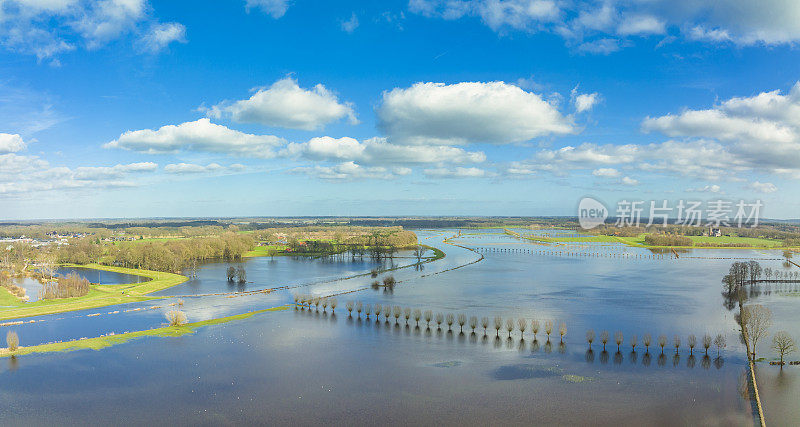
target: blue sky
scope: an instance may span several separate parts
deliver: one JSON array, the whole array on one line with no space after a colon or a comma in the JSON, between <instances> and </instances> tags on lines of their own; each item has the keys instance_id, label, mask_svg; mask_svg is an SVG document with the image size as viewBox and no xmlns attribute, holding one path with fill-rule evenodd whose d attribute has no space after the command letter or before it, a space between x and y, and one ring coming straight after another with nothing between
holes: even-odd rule
<instances>
[{"instance_id":1,"label":"blue sky","mask_svg":"<svg viewBox=\"0 0 800 427\"><path fill-rule=\"evenodd\" d=\"M332 215L574 215L580 197L592 195L612 207L620 200L763 200L765 217L796 218L800 203L800 95L797 42L800 38L800 7L789 2L728 0L705 5L689 1L584 1L512 0L339 2L288 1L0 0L0 219L98 217Z\"/></svg>"}]
</instances>

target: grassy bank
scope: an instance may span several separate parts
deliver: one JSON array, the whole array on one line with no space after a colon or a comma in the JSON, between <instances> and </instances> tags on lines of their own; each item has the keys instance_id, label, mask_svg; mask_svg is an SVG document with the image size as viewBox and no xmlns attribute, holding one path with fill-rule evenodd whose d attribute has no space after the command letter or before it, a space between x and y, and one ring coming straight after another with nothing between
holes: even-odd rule
<instances>
[{"instance_id":1,"label":"grassy bank","mask_svg":"<svg viewBox=\"0 0 800 427\"><path fill-rule=\"evenodd\" d=\"M592 235L577 237L551 237L524 235L520 236L527 240L545 243L578 243L582 242L601 243L621 243L629 246L653 248L698 249L767 249L771 250L782 249L789 249L780 241L761 238L757 238L733 236L722 236L718 237L704 236L684 236L691 240L696 245L690 246L665 246L647 245L645 242L645 233L635 236L626 236ZM724 246L732 244L743 245L749 246Z\"/></svg>"},{"instance_id":2,"label":"grassy bank","mask_svg":"<svg viewBox=\"0 0 800 427\"><path fill-rule=\"evenodd\" d=\"M0 320L4 320L25 317L45 315L107 306L124 303L143 301L153 299L148 294L175 286L189 279L184 276L171 273L92 264L78 266L72 265L64 265L68 267L80 267L141 276L152 279L146 282L130 284L114 285L92 285L88 294L83 296L70 298L45 300L28 303L24 303L18 300L0 305L11 306L0 308ZM0 301L5 301L4 297L0 297Z\"/></svg>"},{"instance_id":3,"label":"grassy bank","mask_svg":"<svg viewBox=\"0 0 800 427\"><path fill-rule=\"evenodd\" d=\"M77 340L55 343L44 344L26 347L19 347L13 354L5 349L0 349L0 357L19 356L35 353L62 352L90 349L99 350L115 345L125 343L132 340L145 337L175 337L193 333L199 328L206 326L215 325L248 318L258 314L274 311L287 310L287 305L230 316L190 323L180 326L167 326L148 330Z\"/></svg>"}]
</instances>

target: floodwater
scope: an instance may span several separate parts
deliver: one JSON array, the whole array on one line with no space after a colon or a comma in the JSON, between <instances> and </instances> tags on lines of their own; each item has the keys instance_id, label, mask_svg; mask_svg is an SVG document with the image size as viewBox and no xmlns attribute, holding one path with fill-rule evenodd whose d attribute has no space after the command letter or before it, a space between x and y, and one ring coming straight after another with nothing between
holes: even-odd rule
<instances>
[{"instance_id":1,"label":"floodwater","mask_svg":"<svg viewBox=\"0 0 800 427\"><path fill-rule=\"evenodd\" d=\"M277 424L433 424L752 425L754 411L747 393L745 347L739 342L734 316L722 297L720 280L734 258L758 259L765 267L784 269L779 253L747 250L700 250L654 257L648 250L608 244L537 245L502 234L502 230L470 231L446 244L441 241L456 231L418 231L421 243L443 249L446 258L417 266L408 252L381 266L366 260L328 260L284 257L248 259L243 263L249 280L241 288L225 280L226 262L201 266L195 279L164 292L165 299L37 318L45 321L13 326L24 345L159 327L168 304L182 298L190 322L291 303L293 294L337 295L337 312L293 309L197 330L196 334L175 338L146 338L98 351L32 355L0 361L1 422L18 424L112 422L203 424L240 423ZM348 315L344 303L354 301L490 318L489 330L430 325L411 321ZM797 420L798 367L787 367L779 378L777 367L759 364L759 382L768 422L785 425ZM800 323L792 314L800 300L789 290L753 295L752 301L772 307L779 327L796 332ZM714 347L705 358L703 348L688 352L687 335L724 334L728 343L718 356ZM491 325L495 316L528 320L523 340L515 327L510 339L504 327L497 333ZM374 288L369 284L391 273L399 283L392 289ZM367 274L374 268L399 268L374 279ZM592 328L598 337L589 352L584 334ZM534 341L529 319L539 319L542 327ZM767 339L758 346L764 357L773 358ZM663 354L655 343L661 333L669 338ZM547 319L555 324L549 343L544 330ZM611 337L604 352L599 337L604 329ZM647 352L641 343L648 332L654 341ZM557 331L562 322L568 327L562 343ZM613 333L622 332L623 342L618 351ZM267 288L281 288L271 293L240 293ZM635 333L639 344L633 352L629 341ZM682 337L677 353L672 343L675 335Z\"/></svg>"}]
</instances>

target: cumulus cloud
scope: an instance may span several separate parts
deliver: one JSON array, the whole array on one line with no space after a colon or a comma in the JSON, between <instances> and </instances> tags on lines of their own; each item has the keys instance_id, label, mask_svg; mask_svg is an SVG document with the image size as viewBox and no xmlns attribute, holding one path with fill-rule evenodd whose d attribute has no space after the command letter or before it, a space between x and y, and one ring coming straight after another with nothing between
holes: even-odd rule
<instances>
[{"instance_id":1,"label":"cumulus cloud","mask_svg":"<svg viewBox=\"0 0 800 427\"><path fill-rule=\"evenodd\" d=\"M274 148L287 142L279 137L268 135L253 135L230 129L224 126L211 123L209 119L204 118L191 122L187 122L177 125L167 125L155 130L148 129L124 132L119 138L104 145L105 148L118 148L151 154L175 153L181 151L189 151L215 153L223 153L238 156L247 156L269 158L274 156Z\"/></svg>"},{"instance_id":2,"label":"cumulus cloud","mask_svg":"<svg viewBox=\"0 0 800 427\"><path fill-rule=\"evenodd\" d=\"M556 107L535 93L527 92L517 86L503 82L465 82L449 85L442 83L418 83L409 88L397 88L383 93L382 102L377 111L381 128L393 142L407 144L451 145L471 143L505 144L525 141L542 136L568 134L576 131L570 119L561 114Z\"/></svg>"},{"instance_id":3,"label":"cumulus cloud","mask_svg":"<svg viewBox=\"0 0 800 427\"><path fill-rule=\"evenodd\" d=\"M289 5L289 0L246 0L245 3L246 10L249 12L251 9L256 8L276 19L280 18L287 12Z\"/></svg>"},{"instance_id":4,"label":"cumulus cloud","mask_svg":"<svg viewBox=\"0 0 800 427\"><path fill-rule=\"evenodd\" d=\"M407 175L412 171L408 168L402 167L389 168L380 166L362 166L351 161L341 163L331 166L322 166L318 165L309 167L302 167L294 168L291 172L304 174L323 179L340 181L349 180L372 179L392 179L403 175Z\"/></svg>"},{"instance_id":5,"label":"cumulus cloud","mask_svg":"<svg viewBox=\"0 0 800 427\"><path fill-rule=\"evenodd\" d=\"M616 169L612 168L598 168L600 169L595 169L592 173L592 175L599 177L608 178L613 178L618 177L620 176L620 172Z\"/></svg>"},{"instance_id":6,"label":"cumulus cloud","mask_svg":"<svg viewBox=\"0 0 800 427\"><path fill-rule=\"evenodd\" d=\"M0 6L0 45L12 51L35 55L39 60L47 60L58 66L57 56L61 53L83 47L87 49L97 49L109 43L132 35L134 39L144 38L144 45L154 47L160 43L161 47L157 51L170 42L181 40L176 31L183 26L177 23L161 24L149 15L150 7L146 0L5 0ZM155 33L148 33L147 28L163 30Z\"/></svg>"},{"instance_id":7,"label":"cumulus cloud","mask_svg":"<svg viewBox=\"0 0 800 427\"><path fill-rule=\"evenodd\" d=\"M205 165L186 163L178 163L176 164L169 164L164 167L164 172L172 174L196 174L235 171L240 171L245 169L244 165L238 164L233 164L227 167L216 163L210 163Z\"/></svg>"},{"instance_id":8,"label":"cumulus cloud","mask_svg":"<svg viewBox=\"0 0 800 427\"><path fill-rule=\"evenodd\" d=\"M179 23L170 22L172 23L155 24L150 29L142 38L142 48L147 51L155 53L163 50L173 42L186 43L186 30L185 26Z\"/></svg>"},{"instance_id":9,"label":"cumulus cloud","mask_svg":"<svg viewBox=\"0 0 800 427\"><path fill-rule=\"evenodd\" d=\"M326 124L348 117L351 123L356 124L357 120L351 104L346 102L340 102L337 96L320 83L310 90L301 88L293 78L287 77L274 83L268 88L260 88L248 99L231 102L225 101L210 108L207 112L208 116L216 118L229 117L235 122L244 123L253 123L286 128L309 130L321 129Z\"/></svg>"},{"instance_id":10,"label":"cumulus cloud","mask_svg":"<svg viewBox=\"0 0 800 427\"><path fill-rule=\"evenodd\" d=\"M572 99L576 112L580 113L591 110L600 100L600 96L598 93L584 94L579 94L576 87L571 93Z\"/></svg>"},{"instance_id":11,"label":"cumulus cloud","mask_svg":"<svg viewBox=\"0 0 800 427\"><path fill-rule=\"evenodd\" d=\"M291 143L279 154L289 157L301 157L308 160L317 161L353 161L363 164L410 164L453 163L458 164L483 162L487 157L481 152L470 152L457 147L443 146L410 146L391 144L384 138L374 138L361 142L353 138L345 137L336 139L326 136L313 138L306 143Z\"/></svg>"},{"instance_id":12,"label":"cumulus cloud","mask_svg":"<svg viewBox=\"0 0 800 427\"><path fill-rule=\"evenodd\" d=\"M17 134L0 133L0 154L16 153L25 149L26 145L21 136Z\"/></svg>"},{"instance_id":13,"label":"cumulus cloud","mask_svg":"<svg viewBox=\"0 0 800 427\"><path fill-rule=\"evenodd\" d=\"M409 11L426 16L450 20L465 17L477 17L488 27L502 34L512 31L552 33L563 37L568 45L577 46L579 51L607 54L620 48L615 36L623 38L661 36L669 30L687 39L716 43L729 42L743 45L760 44L789 44L800 40L800 3L783 0L730 0L707 2L692 0L605 1L583 0L572 1L536 0L410 0Z\"/></svg>"},{"instance_id":14,"label":"cumulus cloud","mask_svg":"<svg viewBox=\"0 0 800 427\"><path fill-rule=\"evenodd\" d=\"M777 191L777 187L773 184L768 182L763 183L758 181L752 183L747 187L755 191L763 193L773 193Z\"/></svg>"},{"instance_id":15,"label":"cumulus cloud","mask_svg":"<svg viewBox=\"0 0 800 427\"><path fill-rule=\"evenodd\" d=\"M472 167L457 167L455 168L433 168L424 170L424 174L427 176L437 178L477 178L486 176L487 172L483 169Z\"/></svg>"},{"instance_id":16,"label":"cumulus cloud","mask_svg":"<svg viewBox=\"0 0 800 427\"><path fill-rule=\"evenodd\" d=\"M625 185L631 186L635 186L639 184L639 181L635 179L626 176L622 178L620 182Z\"/></svg>"},{"instance_id":17,"label":"cumulus cloud","mask_svg":"<svg viewBox=\"0 0 800 427\"><path fill-rule=\"evenodd\" d=\"M777 90L766 92L750 97L735 97L724 101L708 109L696 110L686 110L680 113L646 118L641 125L644 132L658 132L673 137L683 137L689 139L705 139L714 140L721 144L728 157L734 157L741 163L748 165L752 168L770 172L787 171L800 171L800 82L797 82L786 95Z\"/></svg>"}]
</instances>

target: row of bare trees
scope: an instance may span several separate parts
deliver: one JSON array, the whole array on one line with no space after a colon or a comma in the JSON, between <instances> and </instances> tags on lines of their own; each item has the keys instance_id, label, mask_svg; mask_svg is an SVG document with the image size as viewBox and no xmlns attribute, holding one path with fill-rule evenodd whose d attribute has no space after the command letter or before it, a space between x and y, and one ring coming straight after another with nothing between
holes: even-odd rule
<instances>
[{"instance_id":1,"label":"row of bare trees","mask_svg":"<svg viewBox=\"0 0 800 427\"><path fill-rule=\"evenodd\" d=\"M339 302L336 298L320 297L309 295L296 295L294 297L295 305L303 309L308 308L309 310L313 307L318 312L321 305L323 312L327 312L329 306L334 314Z\"/></svg>"},{"instance_id":2,"label":"row of bare trees","mask_svg":"<svg viewBox=\"0 0 800 427\"><path fill-rule=\"evenodd\" d=\"M718 334L713 339L710 334L705 334L702 338L701 344L707 355L712 343L716 346L718 353L727 346L727 342L726 337L722 334ZM590 349L597 339L605 351L611 337L607 330L600 331L599 337L592 328L586 331L586 338ZM646 353L649 353L649 348L653 344L653 337L649 332L642 336L641 344L639 341L638 335L634 334L629 336L628 344L631 346L631 350L635 352L637 346L641 345L646 348ZM698 345L698 339L696 335L692 334L687 337L686 345L689 349L690 355L692 355L694 350ZM624 344L624 337L622 331L615 331L613 338L613 342L617 347L618 352ZM666 335L662 334L657 337L656 345L661 349L662 355L669 342ZM673 335L672 344L677 355L682 344L682 340L680 335Z\"/></svg>"}]
</instances>

